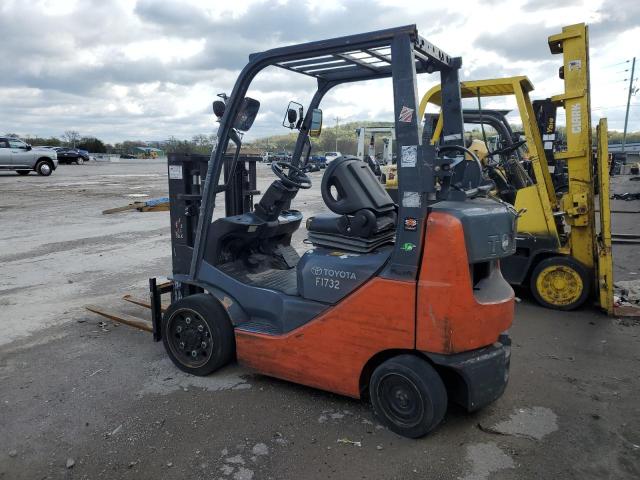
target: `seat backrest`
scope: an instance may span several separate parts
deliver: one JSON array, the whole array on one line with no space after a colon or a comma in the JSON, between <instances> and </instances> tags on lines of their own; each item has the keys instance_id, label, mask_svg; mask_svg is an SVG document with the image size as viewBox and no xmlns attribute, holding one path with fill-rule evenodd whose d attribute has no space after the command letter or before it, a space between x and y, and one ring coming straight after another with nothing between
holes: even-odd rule
<instances>
[{"instance_id":1,"label":"seat backrest","mask_svg":"<svg viewBox=\"0 0 640 480\"><path fill-rule=\"evenodd\" d=\"M395 206L393 201L366 163L353 156L344 156L336 159L328 165L324 173L321 186L321 191L323 199L328 208L335 213L343 215L350 215L362 209L368 209L379 215L394 210Z\"/></svg>"}]
</instances>

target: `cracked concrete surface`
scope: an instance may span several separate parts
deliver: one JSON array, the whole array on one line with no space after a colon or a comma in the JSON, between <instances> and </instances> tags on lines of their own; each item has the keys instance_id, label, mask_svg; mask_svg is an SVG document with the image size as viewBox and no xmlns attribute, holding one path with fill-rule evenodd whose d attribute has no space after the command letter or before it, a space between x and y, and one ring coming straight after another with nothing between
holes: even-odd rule
<instances>
[{"instance_id":1,"label":"cracked concrete surface","mask_svg":"<svg viewBox=\"0 0 640 480\"><path fill-rule=\"evenodd\" d=\"M637 322L612 320L590 309L567 313L545 310L532 304L524 292L511 331L513 342L510 384L502 398L482 411L469 415L452 405L442 426L425 439L406 440L379 426L366 403L268 378L234 364L204 379L184 375L169 362L161 344L152 342L149 334L107 322L81 308L86 303L94 303L135 315L146 315L145 310L119 300L124 293L145 294L147 277L166 275L170 266L168 214L134 212L104 216L100 211L129 203L131 193L166 196L166 164L161 161L135 161L62 167L49 178L0 173L0 449L0 480L44 478L129 479L375 479L640 479L640 327ZM637 247L616 246L616 271L624 280L640 273ZM300 195L298 206L307 214L323 210L316 190L321 174L314 173L315 188ZM639 233L632 214L613 219L615 232ZM258 165L260 189L272 178L267 166ZM479 424L508 434L495 435L478 429ZM304 230L295 236L296 248L303 248ZM361 443L361 447L336 442L339 438Z\"/></svg>"}]
</instances>

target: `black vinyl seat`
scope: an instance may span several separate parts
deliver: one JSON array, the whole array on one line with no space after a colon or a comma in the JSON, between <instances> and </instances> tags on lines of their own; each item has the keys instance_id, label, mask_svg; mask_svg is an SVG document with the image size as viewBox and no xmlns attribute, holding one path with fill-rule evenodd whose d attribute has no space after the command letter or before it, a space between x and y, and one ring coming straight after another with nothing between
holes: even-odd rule
<instances>
[{"instance_id":1,"label":"black vinyl seat","mask_svg":"<svg viewBox=\"0 0 640 480\"><path fill-rule=\"evenodd\" d=\"M307 226L310 241L315 245L334 248L339 247L346 249L367 252L383 244L393 241L397 220L396 205L365 162L353 156L343 156L331 162L325 171L321 185L321 194L326 205L334 213L317 215L308 219Z\"/></svg>"}]
</instances>

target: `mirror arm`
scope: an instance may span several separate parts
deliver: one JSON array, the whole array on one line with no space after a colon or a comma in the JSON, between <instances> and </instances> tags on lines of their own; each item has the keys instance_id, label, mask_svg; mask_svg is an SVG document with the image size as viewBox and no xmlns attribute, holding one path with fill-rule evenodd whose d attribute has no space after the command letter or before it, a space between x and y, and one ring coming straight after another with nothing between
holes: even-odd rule
<instances>
[{"instance_id":1,"label":"mirror arm","mask_svg":"<svg viewBox=\"0 0 640 480\"><path fill-rule=\"evenodd\" d=\"M216 191L223 191L227 189L235 174L236 167L240 153L242 142L240 136L236 130L232 128L229 133L229 138L233 141L236 146L235 150L234 155L228 177L223 185L219 186ZM224 162L224 155L223 160Z\"/></svg>"},{"instance_id":2,"label":"mirror arm","mask_svg":"<svg viewBox=\"0 0 640 480\"><path fill-rule=\"evenodd\" d=\"M302 164L303 167L307 165L308 164L311 151L312 147L311 141L308 135L306 138L306 153L304 161Z\"/></svg>"},{"instance_id":3,"label":"mirror arm","mask_svg":"<svg viewBox=\"0 0 640 480\"><path fill-rule=\"evenodd\" d=\"M318 88L311 101L308 106L306 114L302 123L293 154L291 164L299 167L303 149L308 138L309 129L312 121L313 110L317 108L325 94L338 83L330 82L318 79Z\"/></svg>"}]
</instances>

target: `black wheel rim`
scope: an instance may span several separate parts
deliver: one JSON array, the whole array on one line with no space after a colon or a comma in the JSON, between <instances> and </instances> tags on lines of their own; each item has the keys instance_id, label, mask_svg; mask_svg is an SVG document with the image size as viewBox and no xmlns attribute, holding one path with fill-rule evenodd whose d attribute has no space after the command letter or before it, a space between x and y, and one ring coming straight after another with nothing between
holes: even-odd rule
<instances>
[{"instance_id":1,"label":"black wheel rim","mask_svg":"<svg viewBox=\"0 0 640 480\"><path fill-rule=\"evenodd\" d=\"M408 428L418 425L422 420L424 416L424 404L422 396L416 385L410 379L403 375L398 373L391 373L384 376L378 383L377 394L381 408L385 416L398 425L403 427Z\"/></svg>"},{"instance_id":2,"label":"black wheel rim","mask_svg":"<svg viewBox=\"0 0 640 480\"><path fill-rule=\"evenodd\" d=\"M169 347L175 358L179 360L182 364L190 368L197 368L202 366L208 362L213 353L213 338L211 330L200 314L190 309L181 309L174 312L169 319L167 323L167 338Z\"/></svg>"}]
</instances>

